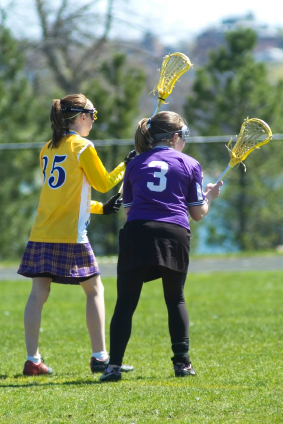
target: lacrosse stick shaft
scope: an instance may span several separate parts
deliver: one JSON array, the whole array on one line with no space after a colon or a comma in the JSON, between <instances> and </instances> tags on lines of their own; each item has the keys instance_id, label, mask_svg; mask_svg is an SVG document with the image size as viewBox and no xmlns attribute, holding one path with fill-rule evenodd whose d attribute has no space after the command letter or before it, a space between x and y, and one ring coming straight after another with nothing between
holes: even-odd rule
<instances>
[{"instance_id":1,"label":"lacrosse stick shaft","mask_svg":"<svg viewBox=\"0 0 283 424\"><path fill-rule=\"evenodd\" d=\"M156 115L159 111L160 109L161 104L160 106L159 103L154 111L152 116Z\"/></svg>"},{"instance_id":2,"label":"lacrosse stick shaft","mask_svg":"<svg viewBox=\"0 0 283 424\"><path fill-rule=\"evenodd\" d=\"M162 103L162 101L159 101L154 112L152 116L156 115L159 111Z\"/></svg>"},{"instance_id":3,"label":"lacrosse stick shaft","mask_svg":"<svg viewBox=\"0 0 283 424\"><path fill-rule=\"evenodd\" d=\"M151 117L155 116L159 111L161 106L161 103L157 103L159 104L156 106L156 108L153 113ZM150 125L149 123L147 126L147 130L150 126Z\"/></svg>"},{"instance_id":4,"label":"lacrosse stick shaft","mask_svg":"<svg viewBox=\"0 0 283 424\"><path fill-rule=\"evenodd\" d=\"M223 177L232 167L229 165L227 167L217 180L215 184L216 184L220 181L221 181Z\"/></svg>"},{"instance_id":5,"label":"lacrosse stick shaft","mask_svg":"<svg viewBox=\"0 0 283 424\"><path fill-rule=\"evenodd\" d=\"M122 194L123 192L123 183L122 183L118 191L118 193Z\"/></svg>"},{"instance_id":6,"label":"lacrosse stick shaft","mask_svg":"<svg viewBox=\"0 0 283 424\"><path fill-rule=\"evenodd\" d=\"M216 184L220 181L221 181L223 177L232 167L229 165L227 167L217 180L215 183ZM188 218L190 222L191 218L188 214Z\"/></svg>"}]
</instances>

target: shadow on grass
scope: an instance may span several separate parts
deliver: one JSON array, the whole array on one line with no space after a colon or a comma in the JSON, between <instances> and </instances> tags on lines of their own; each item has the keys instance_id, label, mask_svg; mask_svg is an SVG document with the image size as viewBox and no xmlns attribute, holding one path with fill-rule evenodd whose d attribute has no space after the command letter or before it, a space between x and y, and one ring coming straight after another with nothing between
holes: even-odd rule
<instances>
[{"instance_id":1,"label":"shadow on grass","mask_svg":"<svg viewBox=\"0 0 283 424\"><path fill-rule=\"evenodd\" d=\"M35 381L40 376L29 377L25 377L21 374L18 374L13 377L15 379L26 379L24 378L32 379L30 382L30 380L25 383L20 384L16 383L6 384L0 384L0 388L20 388L38 386L50 387L55 386L68 386L75 385L73 386L84 385L94 385L99 384L108 385L107 383L103 383L98 380L88 381L90 380L85 380L65 381L61 382L45 381ZM143 376L139 375L134 378L129 379L131 380L123 379L119 382L112 382L109 384L118 384L121 382L131 382L131 383L139 381L142 382L155 382L163 379L158 376ZM6 374L0 377L5 380L9 378ZM174 378L169 375L167 379L173 380ZM44 378L50 378L49 376Z\"/></svg>"},{"instance_id":2,"label":"shadow on grass","mask_svg":"<svg viewBox=\"0 0 283 424\"><path fill-rule=\"evenodd\" d=\"M60 383L52 382L53 381L47 382L42 382L32 381L32 382L20 384L14 383L16 384L6 384L0 385L4 390L6 387L11 389L12 388L16 389L18 388L38 386L37 387L43 386L45 387L50 386L48 387L57 386L80 386L84 385L103 384L99 381L64 381ZM17 378L17 376L14 377Z\"/></svg>"}]
</instances>

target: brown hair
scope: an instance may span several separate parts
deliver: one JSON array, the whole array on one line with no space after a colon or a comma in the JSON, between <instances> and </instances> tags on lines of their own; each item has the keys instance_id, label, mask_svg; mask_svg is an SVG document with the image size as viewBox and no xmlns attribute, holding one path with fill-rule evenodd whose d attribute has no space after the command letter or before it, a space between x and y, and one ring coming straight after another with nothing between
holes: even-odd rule
<instances>
[{"instance_id":1,"label":"brown hair","mask_svg":"<svg viewBox=\"0 0 283 424\"><path fill-rule=\"evenodd\" d=\"M135 149L138 153L142 153L151 149L158 142L155 142L154 137L155 135L170 132L179 131L184 124L185 124L185 120L178 114L174 112L168 111L164 111L158 113L151 118L144 118L138 123L138 127L135 134ZM164 140L167 145L171 146L172 144L173 135L170 139L164 137L164 139L160 138L158 143Z\"/></svg>"},{"instance_id":2,"label":"brown hair","mask_svg":"<svg viewBox=\"0 0 283 424\"><path fill-rule=\"evenodd\" d=\"M73 94L65 97L61 99L54 99L52 105L50 114L51 128L53 132L51 141L48 146L49 147L54 148L58 147L62 138L64 133L68 132L70 123L74 123L77 118L78 113L68 111L68 112L63 111L66 108L83 108L86 106L87 100L86 96L82 94Z\"/></svg>"}]
</instances>

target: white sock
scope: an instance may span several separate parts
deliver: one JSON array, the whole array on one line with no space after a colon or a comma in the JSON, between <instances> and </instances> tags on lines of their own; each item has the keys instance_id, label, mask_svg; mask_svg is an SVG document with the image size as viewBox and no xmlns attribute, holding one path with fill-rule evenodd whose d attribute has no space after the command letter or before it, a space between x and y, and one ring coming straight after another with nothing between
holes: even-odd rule
<instances>
[{"instance_id":1,"label":"white sock","mask_svg":"<svg viewBox=\"0 0 283 424\"><path fill-rule=\"evenodd\" d=\"M39 364L41 361L41 356L39 355L38 357L28 356L27 355L27 360L31 361L36 364Z\"/></svg>"},{"instance_id":2,"label":"white sock","mask_svg":"<svg viewBox=\"0 0 283 424\"><path fill-rule=\"evenodd\" d=\"M109 356L107 351L99 351L101 352L96 352L92 353L92 357L93 357L99 360L106 360Z\"/></svg>"}]
</instances>

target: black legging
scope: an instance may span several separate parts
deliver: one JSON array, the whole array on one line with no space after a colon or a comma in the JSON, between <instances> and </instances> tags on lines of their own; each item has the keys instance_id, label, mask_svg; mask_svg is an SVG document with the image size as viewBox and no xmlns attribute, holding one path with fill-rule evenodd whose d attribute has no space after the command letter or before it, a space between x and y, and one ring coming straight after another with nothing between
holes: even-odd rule
<instances>
[{"instance_id":1,"label":"black legging","mask_svg":"<svg viewBox=\"0 0 283 424\"><path fill-rule=\"evenodd\" d=\"M110 363L121 366L125 350L131 334L132 322L132 317L137 306L145 277L150 266L144 266L118 274L117 285L118 295L114 313L110 326ZM160 267L163 285L164 296L168 312L168 320L171 343L188 343L189 323L189 319L184 297L184 287L187 274L174 271L168 268Z\"/></svg>"}]
</instances>

